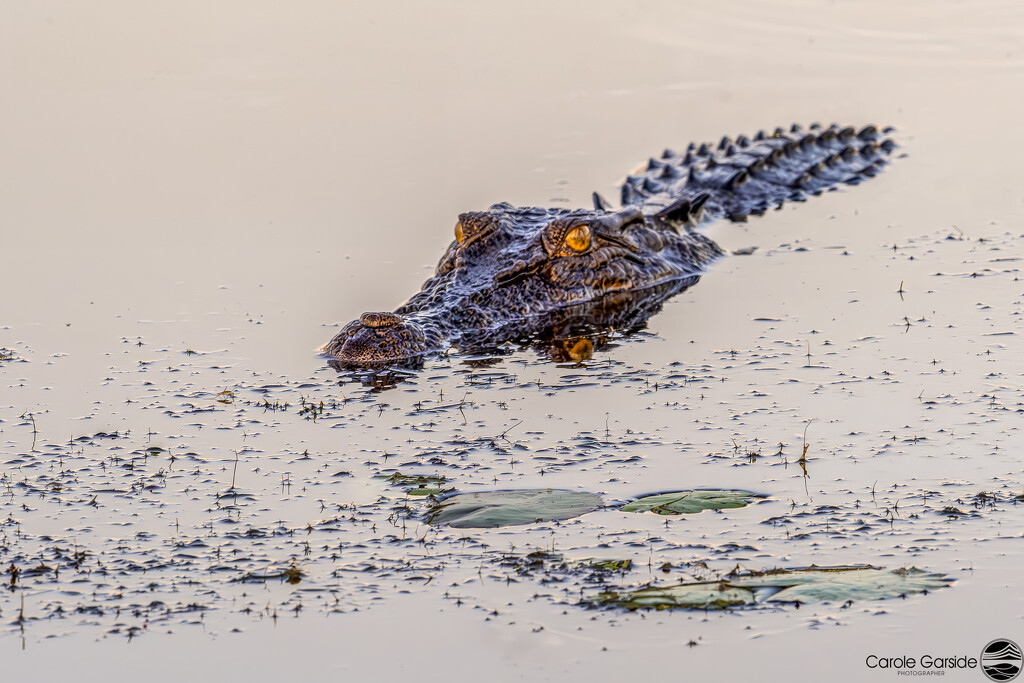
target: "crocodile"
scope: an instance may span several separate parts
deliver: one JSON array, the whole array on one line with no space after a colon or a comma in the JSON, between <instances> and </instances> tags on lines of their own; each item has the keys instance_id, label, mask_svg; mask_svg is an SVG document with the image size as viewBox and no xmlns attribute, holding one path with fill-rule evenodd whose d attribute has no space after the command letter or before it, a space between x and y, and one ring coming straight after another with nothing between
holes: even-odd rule
<instances>
[{"instance_id":1,"label":"crocodile","mask_svg":"<svg viewBox=\"0 0 1024 683\"><path fill-rule=\"evenodd\" d=\"M505 202L458 216L454 238L421 290L392 312L367 312L345 326L321 349L337 366L362 367L421 361L425 356L455 347L464 352L497 347L503 343L561 339L567 356L588 358L587 341L594 331L638 329L669 298L695 284L711 263L725 254L722 248L695 228L713 218L740 221L796 201L874 176L888 161L897 144L886 135L893 129L813 124L806 129L796 123L788 128L690 146L678 152L666 150L630 175L621 184L619 209L594 192L592 209L517 207Z\"/></svg>"}]
</instances>

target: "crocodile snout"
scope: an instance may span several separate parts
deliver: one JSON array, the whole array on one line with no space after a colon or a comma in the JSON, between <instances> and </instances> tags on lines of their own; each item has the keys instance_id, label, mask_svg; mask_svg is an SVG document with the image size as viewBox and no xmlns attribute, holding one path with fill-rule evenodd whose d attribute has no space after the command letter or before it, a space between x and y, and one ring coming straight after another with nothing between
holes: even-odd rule
<instances>
[{"instance_id":1,"label":"crocodile snout","mask_svg":"<svg viewBox=\"0 0 1024 683\"><path fill-rule=\"evenodd\" d=\"M322 349L324 353L343 363L366 364L397 362L417 357L440 349L441 339L437 330L391 312L365 312L359 318L349 323Z\"/></svg>"}]
</instances>

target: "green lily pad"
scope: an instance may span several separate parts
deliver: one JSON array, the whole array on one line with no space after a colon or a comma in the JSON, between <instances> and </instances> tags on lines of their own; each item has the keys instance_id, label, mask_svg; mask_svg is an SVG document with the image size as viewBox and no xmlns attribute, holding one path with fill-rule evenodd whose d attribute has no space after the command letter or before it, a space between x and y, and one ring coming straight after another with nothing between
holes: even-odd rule
<instances>
[{"instance_id":1,"label":"green lily pad","mask_svg":"<svg viewBox=\"0 0 1024 683\"><path fill-rule=\"evenodd\" d=\"M865 565L818 567L814 566L799 569L737 575L729 579L731 584L752 588L768 587L782 589L768 597L765 601L778 602L844 602L848 600L877 600L921 593L948 586L950 580L942 574L930 573L914 567L888 570Z\"/></svg>"},{"instance_id":2,"label":"green lily pad","mask_svg":"<svg viewBox=\"0 0 1024 683\"><path fill-rule=\"evenodd\" d=\"M942 574L930 573L913 567L888 570L867 565L811 567L729 575L720 581L706 582L688 582L662 587L648 587L631 591L606 591L583 603L595 606L613 606L631 609L645 608L722 609L766 603L832 603L856 600L878 600L922 593L948 586L952 580Z\"/></svg>"},{"instance_id":3,"label":"green lily pad","mask_svg":"<svg viewBox=\"0 0 1024 683\"><path fill-rule=\"evenodd\" d=\"M525 489L458 494L443 500L430 510L427 516L428 523L436 525L446 525L457 528L491 528L568 519L598 509L602 504L601 497L591 493L551 489Z\"/></svg>"},{"instance_id":4,"label":"green lily pad","mask_svg":"<svg viewBox=\"0 0 1024 683\"><path fill-rule=\"evenodd\" d=\"M422 487L413 489L407 491L407 495L414 496L440 496L444 491L444 489L433 487Z\"/></svg>"},{"instance_id":5,"label":"green lily pad","mask_svg":"<svg viewBox=\"0 0 1024 683\"><path fill-rule=\"evenodd\" d=\"M624 512L654 512L661 515L693 514L710 509L715 510L745 507L760 495L748 491L736 490L688 490L645 496L627 504L620 509Z\"/></svg>"},{"instance_id":6,"label":"green lily pad","mask_svg":"<svg viewBox=\"0 0 1024 683\"><path fill-rule=\"evenodd\" d=\"M626 572L632 568L632 560L628 559L600 559L586 559L580 560L576 563L582 567L589 568L605 572Z\"/></svg>"}]
</instances>

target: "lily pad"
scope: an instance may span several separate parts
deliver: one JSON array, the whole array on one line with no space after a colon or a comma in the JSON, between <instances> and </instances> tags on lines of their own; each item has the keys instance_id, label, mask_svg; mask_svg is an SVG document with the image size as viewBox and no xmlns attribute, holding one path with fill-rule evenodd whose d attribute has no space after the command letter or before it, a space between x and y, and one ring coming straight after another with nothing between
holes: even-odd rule
<instances>
[{"instance_id":1,"label":"lily pad","mask_svg":"<svg viewBox=\"0 0 1024 683\"><path fill-rule=\"evenodd\" d=\"M624 512L654 512L661 515L693 514L706 510L730 509L746 507L760 494L739 490L686 490L646 496L627 504L620 509Z\"/></svg>"},{"instance_id":2,"label":"lily pad","mask_svg":"<svg viewBox=\"0 0 1024 683\"><path fill-rule=\"evenodd\" d=\"M412 496L440 496L445 490L437 487L421 487L413 489L407 491L407 495Z\"/></svg>"},{"instance_id":3,"label":"lily pad","mask_svg":"<svg viewBox=\"0 0 1024 683\"><path fill-rule=\"evenodd\" d=\"M922 593L948 586L952 580L941 574L927 572L913 567L890 570L863 565L820 567L811 567L729 575L722 580L709 582L688 582L662 587L649 587L631 591L602 593L584 602L596 606L613 606L631 609L645 608L664 609L723 609L740 606L751 606L763 603L832 603L859 600L878 600Z\"/></svg>"},{"instance_id":4,"label":"lily pad","mask_svg":"<svg viewBox=\"0 0 1024 683\"><path fill-rule=\"evenodd\" d=\"M818 567L736 575L729 579L730 583L750 588L775 588L780 589L767 597L765 601L778 602L837 602L851 600L878 600L925 592L948 586L951 581L942 574L932 573L913 567L887 570L866 565Z\"/></svg>"},{"instance_id":5,"label":"lily pad","mask_svg":"<svg viewBox=\"0 0 1024 683\"><path fill-rule=\"evenodd\" d=\"M551 489L523 489L459 494L446 498L430 510L427 516L428 523L436 525L446 525L457 528L491 528L568 519L593 511L602 506L602 499L595 494L575 491Z\"/></svg>"},{"instance_id":6,"label":"lily pad","mask_svg":"<svg viewBox=\"0 0 1024 683\"><path fill-rule=\"evenodd\" d=\"M629 609L651 608L658 609L682 608L687 609L723 609L730 607L755 604L755 593L747 588L733 586L723 580L714 582L694 582L662 587L651 587L622 593L614 592L601 593L589 602L596 605L623 607Z\"/></svg>"}]
</instances>

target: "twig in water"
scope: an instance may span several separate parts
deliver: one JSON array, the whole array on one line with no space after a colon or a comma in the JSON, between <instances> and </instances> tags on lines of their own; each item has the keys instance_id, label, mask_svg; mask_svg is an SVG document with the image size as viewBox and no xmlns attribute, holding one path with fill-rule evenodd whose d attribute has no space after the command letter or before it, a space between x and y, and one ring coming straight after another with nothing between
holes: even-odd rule
<instances>
[{"instance_id":1,"label":"twig in water","mask_svg":"<svg viewBox=\"0 0 1024 683\"><path fill-rule=\"evenodd\" d=\"M30 452L35 452L36 441L38 432L37 431L36 422L34 418L34 414L27 412L20 415L21 419L26 419L30 421L33 427L32 432L33 437Z\"/></svg>"},{"instance_id":2,"label":"twig in water","mask_svg":"<svg viewBox=\"0 0 1024 683\"><path fill-rule=\"evenodd\" d=\"M498 438L505 439L507 442L506 434L513 429L523 423L524 420L520 420L500 434Z\"/></svg>"},{"instance_id":3,"label":"twig in water","mask_svg":"<svg viewBox=\"0 0 1024 683\"><path fill-rule=\"evenodd\" d=\"M233 491L235 488L235 483L236 479L237 467L239 459L239 454L237 450L233 452L235 452L235 458L232 476L231 484L228 490Z\"/></svg>"}]
</instances>

